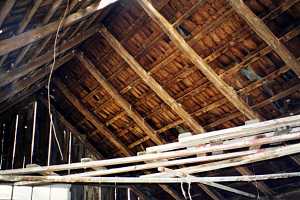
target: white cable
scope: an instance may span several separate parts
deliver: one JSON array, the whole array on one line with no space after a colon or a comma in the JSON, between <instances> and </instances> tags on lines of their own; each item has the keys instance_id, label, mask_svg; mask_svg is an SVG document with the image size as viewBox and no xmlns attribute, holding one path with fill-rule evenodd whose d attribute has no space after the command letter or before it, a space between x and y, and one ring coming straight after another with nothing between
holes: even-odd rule
<instances>
[{"instance_id":1,"label":"white cable","mask_svg":"<svg viewBox=\"0 0 300 200\"><path fill-rule=\"evenodd\" d=\"M190 200L192 200L191 193L191 182L189 182L188 185L188 195Z\"/></svg>"},{"instance_id":2,"label":"white cable","mask_svg":"<svg viewBox=\"0 0 300 200\"><path fill-rule=\"evenodd\" d=\"M182 180L181 185L181 190L183 195L185 199L187 199L185 189L184 191L183 182Z\"/></svg>"},{"instance_id":3,"label":"white cable","mask_svg":"<svg viewBox=\"0 0 300 200\"><path fill-rule=\"evenodd\" d=\"M68 12L69 8L69 0L67 2L67 6L65 10L64 14L59 24L58 29L57 29L54 43L53 58L53 62L51 66L50 71L47 87L48 106L48 110L51 123L53 126L54 132L53 130L56 140L57 138L56 133L53 121L52 120L51 103L50 90L51 92L50 86L51 88L51 81L54 69L56 62L56 50L57 42L60 30L63 24L65 18ZM59 143L58 144L59 146Z\"/></svg>"},{"instance_id":4,"label":"white cable","mask_svg":"<svg viewBox=\"0 0 300 200\"><path fill-rule=\"evenodd\" d=\"M56 142L58 147L61 158L62 161L63 159L63 154L61 149L60 144L58 140L55 128L53 121L53 119L50 121L52 121L53 131L55 139ZM52 118L52 115L51 116Z\"/></svg>"}]
</instances>

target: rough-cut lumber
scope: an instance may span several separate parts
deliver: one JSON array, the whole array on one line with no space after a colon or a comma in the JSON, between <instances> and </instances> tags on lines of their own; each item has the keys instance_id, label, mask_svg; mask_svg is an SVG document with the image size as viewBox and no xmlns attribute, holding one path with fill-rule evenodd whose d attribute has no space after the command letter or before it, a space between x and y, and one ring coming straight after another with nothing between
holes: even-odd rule
<instances>
[{"instance_id":1,"label":"rough-cut lumber","mask_svg":"<svg viewBox=\"0 0 300 200\"><path fill-rule=\"evenodd\" d=\"M157 144L162 144L166 142L162 141L152 128L150 126L134 108L129 104L127 100L122 97L118 92L106 79L100 72L87 57L84 56L83 53L79 53L78 52L77 57L80 61L90 73L97 81L112 97L126 112L136 123L152 140L154 142Z\"/></svg>"},{"instance_id":2,"label":"rough-cut lumber","mask_svg":"<svg viewBox=\"0 0 300 200\"><path fill-rule=\"evenodd\" d=\"M36 0L33 5L32 7L24 17L18 28L17 33L18 34L22 33L26 28L27 26L30 22L32 18L40 6L43 1L44 0Z\"/></svg>"},{"instance_id":3,"label":"rough-cut lumber","mask_svg":"<svg viewBox=\"0 0 300 200\"><path fill-rule=\"evenodd\" d=\"M99 121L97 117L96 117L85 108L81 103L68 89L61 81L57 80L56 79L55 84L61 91L70 102L87 118L87 120L91 122L100 132L102 134L113 144L126 156L128 156L132 155L132 152L109 130ZM179 195L175 192L171 192L172 190L167 186L160 185L160 187L164 190L174 198L179 200L180 199Z\"/></svg>"},{"instance_id":4,"label":"rough-cut lumber","mask_svg":"<svg viewBox=\"0 0 300 200\"><path fill-rule=\"evenodd\" d=\"M2 104L0 108L0 112L1 114L19 104L20 103L24 102L25 99L32 96L43 87L46 85L46 79L36 82L35 84L28 88L18 93L14 96L3 103Z\"/></svg>"},{"instance_id":5,"label":"rough-cut lumber","mask_svg":"<svg viewBox=\"0 0 300 200\"><path fill-rule=\"evenodd\" d=\"M268 174L264 175L244 176L237 176L215 177L200 177L178 178L173 178L163 177L159 178L135 177L75 177L53 176L24 176L2 175L0 177L0 181L5 182L9 182L32 181L45 181L53 183L98 183L96 184L103 183L112 183L125 184L132 183L136 184L141 183L189 183L209 182L232 182L241 181L243 182L258 181L276 179L280 179L296 177L300 176L300 172L295 172L291 173Z\"/></svg>"},{"instance_id":6,"label":"rough-cut lumber","mask_svg":"<svg viewBox=\"0 0 300 200\"><path fill-rule=\"evenodd\" d=\"M218 155L206 156L201 156L194 158L179 159L175 160L167 161L161 161L148 163L144 164L129 166L117 168L108 169L104 170L99 170L71 175L69 176L80 176L84 177L89 176L89 177L94 176L101 176L117 174L131 172L144 170L153 169L161 167L166 167L180 165L190 164L203 162L207 162L221 160L242 156L254 154L259 152L259 150L249 150L247 151L239 152L223 154Z\"/></svg>"},{"instance_id":7,"label":"rough-cut lumber","mask_svg":"<svg viewBox=\"0 0 300 200\"><path fill-rule=\"evenodd\" d=\"M260 115L251 109L249 105L247 105L227 83L219 77L213 69L193 50L182 37L172 25L157 11L148 0L140 0L138 2L148 14L164 31L170 38L173 42L181 51L207 78L220 92L222 94L242 113L250 119L254 119L256 118L263 119Z\"/></svg>"},{"instance_id":8,"label":"rough-cut lumber","mask_svg":"<svg viewBox=\"0 0 300 200\"><path fill-rule=\"evenodd\" d=\"M269 46L273 49L290 68L296 73L299 78L300 76L300 64L297 60L295 56L290 52L284 44L279 41L279 40L272 32L262 20L257 16L252 11L244 2L243 0L230 0L230 3L234 9L248 24Z\"/></svg>"},{"instance_id":9,"label":"rough-cut lumber","mask_svg":"<svg viewBox=\"0 0 300 200\"><path fill-rule=\"evenodd\" d=\"M182 168L174 170L176 172L181 173L192 174L220 169L239 166L260 161L273 159L289 155L295 154L300 152L300 143L296 144L285 146L263 151L253 155L239 157L239 158L230 159L222 161L214 162L190 167ZM160 172L162 173L157 173L149 175L144 175L141 177L171 177L175 176L166 172Z\"/></svg>"},{"instance_id":10,"label":"rough-cut lumber","mask_svg":"<svg viewBox=\"0 0 300 200\"><path fill-rule=\"evenodd\" d=\"M135 60L133 56L129 54L129 53L120 43L103 25L99 31L101 34L115 50L128 64L132 69L145 83L147 85L168 105L169 105L172 110L185 121L185 123L194 131L192 132L199 133L204 132L204 128L200 126L197 121L191 117L191 115L184 110L181 105L176 102L173 97L170 96L159 84L151 75L147 73L143 67Z\"/></svg>"},{"instance_id":11,"label":"rough-cut lumber","mask_svg":"<svg viewBox=\"0 0 300 200\"><path fill-rule=\"evenodd\" d=\"M51 34L56 32L59 24L60 20L53 22L41 27L36 28L32 30L28 31L11 38L0 41L0 55L3 55L32 43L45 37ZM63 27L67 27L73 24L98 11L98 3L94 3L94 4L73 14L72 14L67 17L66 18L64 22Z\"/></svg>"},{"instance_id":12,"label":"rough-cut lumber","mask_svg":"<svg viewBox=\"0 0 300 200\"><path fill-rule=\"evenodd\" d=\"M1 87L29 74L40 67L41 66L48 63L49 62L53 59L53 54L52 50L47 53L43 55L40 56L31 62L29 63L12 70L12 71L5 73L1 73L0 76L0 87ZM62 45L58 47L57 54L58 57L61 54L74 47L94 34L95 34L97 30L97 26L92 28L82 33L69 41L69 42Z\"/></svg>"},{"instance_id":13,"label":"rough-cut lumber","mask_svg":"<svg viewBox=\"0 0 300 200\"><path fill-rule=\"evenodd\" d=\"M300 124L300 115L295 115L297 116L293 116L277 119L261 122L250 124L245 125L227 129L214 131L207 133L199 135L195 135L183 138L181 138L179 142L172 143L164 145L158 146L150 147L146 149L147 153L156 152L161 152L178 149L187 147L191 146L204 144L212 142L228 140L230 139L256 135L261 133L274 131L279 128L299 126Z\"/></svg>"},{"instance_id":14,"label":"rough-cut lumber","mask_svg":"<svg viewBox=\"0 0 300 200\"><path fill-rule=\"evenodd\" d=\"M47 24L55 13L61 4L62 4L63 0L55 0L52 5L50 9L44 19L42 23L43 24Z\"/></svg>"},{"instance_id":15,"label":"rough-cut lumber","mask_svg":"<svg viewBox=\"0 0 300 200\"><path fill-rule=\"evenodd\" d=\"M83 114L87 120L91 122L99 131L102 134L113 144L126 156L128 156L132 155L132 154L122 142L109 130L100 122L100 120L84 107L82 104L72 93L60 80L56 79L55 84L60 90L63 94L72 104L75 108L79 110L79 112Z\"/></svg>"},{"instance_id":16,"label":"rough-cut lumber","mask_svg":"<svg viewBox=\"0 0 300 200\"><path fill-rule=\"evenodd\" d=\"M93 168L125 164L141 162L147 162L155 160L170 159L186 157L205 153L222 151L227 150L237 149L259 145L270 144L288 141L292 140L296 140L300 138L299 128L295 132L287 134L279 135L272 137L258 138L260 139L253 140L253 138L245 139L234 143L222 144L208 145L194 148L186 150L181 150L161 153L149 154L134 156L123 158L118 158L106 160L98 161L93 161L85 163L75 163L69 164L55 165L44 167L35 168L27 169L22 169L6 170L0 171L0 175L17 174L27 174L38 173L46 171L59 171L71 169L89 168ZM260 153L269 152L276 151L273 149L262 150L261 148Z\"/></svg>"},{"instance_id":17,"label":"rough-cut lumber","mask_svg":"<svg viewBox=\"0 0 300 200\"><path fill-rule=\"evenodd\" d=\"M1 28L7 16L8 16L16 1L17 0L4 0L6 1L0 11L0 28Z\"/></svg>"},{"instance_id":18,"label":"rough-cut lumber","mask_svg":"<svg viewBox=\"0 0 300 200\"><path fill-rule=\"evenodd\" d=\"M1 103L17 94L27 88L34 84L38 81L46 77L50 73L50 69L49 66L46 66L36 73L37 74L32 77L20 80L16 82L11 84L11 85L0 90L0 103ZM67 55L63 56L64 57L58 59L54 67L54 70L58 69L60 67L67 62L73 58L73 53L67 53Z\"/></svg>"}]
</instances>

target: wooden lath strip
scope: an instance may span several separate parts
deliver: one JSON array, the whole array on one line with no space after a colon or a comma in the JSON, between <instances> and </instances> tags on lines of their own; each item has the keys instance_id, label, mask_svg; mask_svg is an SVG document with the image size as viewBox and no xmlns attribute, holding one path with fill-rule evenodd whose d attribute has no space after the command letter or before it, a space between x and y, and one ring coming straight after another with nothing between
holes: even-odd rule
<instances>
[{"instance_id":1,"label":"wooden lath strip","mask_svg":"<svg viewBox=\"0 0 300 200\"><path fill-rule=\"evenodd\" d=\"M125 155L128 156L132 155L132 151L131 153L127 148L118 138L99 121L99 119L86 109L78 99L72 93L60 80L56 79L54 83L59 89L62 93L69 101L80 113L84 115L86 119L92 123L98 130L101 134L102 134L115 146Z\"/></svg>"},{"instance_id":2,"label":"wooden lath strip","mask_svg":"<svg viewBox=\"0 0 300 200\"><path fill-rule=\"evenodd\" d=\"M56 0L52 5L50 9L44 18L41 25L44 25L48 23L51 19L55 13L59 8L60 6L63 2L63 0ZM21 62L27 53L32 47L34 43L31 43L22 49L18 55L14 64L16 66ZM32 9L32 11L36 11L39 5L35 5ZM73 4L77 2L74 2L69 9L69 11L77 4ZM42 3L38 1L37 1L35 4ZM19 35L22 31L23 32L24 28L21 32L17 32ZM33 15L32 13L31 18ZM29 24L29 21L28 22Z\"/></svg>"},{"instance_id":3,"label":"wooden lath strip","mask_svg":"<svg viewBox=\"0 0 300 200\"><path fill-rule=\"evenodd\" d=\"M44 26L36 28L32 30L23 33L14 37L0 41L0 55L3 55L32 43L45 37L53 33L56 31L59 24L60 20L58 20L50 23ZM88 7L68 16L65 20L64 27L67 27L73 24L98 11L98 3L94 3L94 4Z\"/></svg>"},{"instance_id":4,"label":"wooden lath strip","mask_svg":"<svg viewBox=\"0 0 300 200\"><path fill-rule=\"evenodd\" d=\"M97 117L96 117L85 108L81 103L71 92L60 80L55 80L55 84L69 101L85 116L87 120L91 122L99 131L102 134L113 144L126 156L134 155L132 153L118 138L99 121ZM178 200L182 200L179 195L168 186L160 185L162 188L164 190L171 195L174 199Z\"/></svg>"},{"instance_id":5,"label":"wooden lath strip","mask_svg":"<svg viewBox=\"0 0 300 200\"><path fill-rule=\"evenodd\" d=\"M43 0L36 0L34 3L34 5L32 7L24 17L19 26L18 31L17 29L17 34L19 34L23 32L26 28L27 26L30 22L33 17L40 6L42 4Z\"/></svg>"},{"instance_id":6,"label":"wooden lath strip","mask_svg":"<svg viewBox=\"0 0 300 200\"><path fill-rule=\"evenodd\" d=\"M125 111L135 122L151 139L151 140L157 144L163 144L164 142L155 132L151 127L134 108L130 105L126 99L121 96L118 92L106 79L101 73L93 64L90 60L81 53L82 54L77 54L77 57L80 61L90 73L97 81L112 97Z\"/></svg>"},{"instance_id":7,"label":"wooden lath strip","mask_svg":"<svg viewBox=\"0 0 300 200\"><path fill-rule=\"evenodd\" d=\"M12 83L12 86L10 87L7 87L3 88L0 92L0 103L1 103L10 98L29 87L34 84L38 81L46 77L50 72L50 68L47 66L46 66L43 68L34 75L34 77L32 77L20 80L14 83ZM69 53L57 60L55 67L54 65L54 70L58 69L60 67L65 63L72 59L73 58L73 54L71 53ZM10 88L12 87L13 89L13 90Z\"/></svg>"},{"instance_id":8,"label":"wooden lath strip","mask_svg":"<svg viewBox=\"0 0 300 200\"><path fill-rule=\"evenodd\" d=\"M180 117L184 120L186 124L190 127L193 132L198 133L204 132L204 129L191 117L189 113L188 113L183 109L181 105L176 102L173 97L170 96L159 84L152 76L148 74L140 64L135 60L133 56L129 54L129 53L109 31L103 26L99 31L101 34L115 50L128 64L131 68L156 94Z\"/></svg>"},{"instance_id":9,"label":"wooden lath strip","mask_svg":"<svg viewBox=\"0 0 300 200\"><path fill-rule=\"evenodd\" d=\"M3 6L1 10L0 11L0 28L1 28L7 16L8 16L16 1L17 0L6 0L6 1Z\"/></svg>"},{"instance_id":10,"label":"wooden lath strip","mask_svg":"<svg viewBox=\"0 0 300 200\"><path fill-rule=\"evenodd\" d=\"M300 76L300 64L295 57L287 48L272 32L262 20L258 17L252 11L243 1L244 0L229 0L233 8L248 24L257 34L261 38L273 49L290 68L296 73L299 78Z\"/></svg>"},{"instance_id":11,"label":"wooden lath strip","mask_svg":"<svg viewBox=\"0 0 300 200\"><path fill-rule=\"evenodd\" d=\"M0 87L1 87L10 83L24 76L25 76L38 68L43 65L49 62L53 59L53 53L52 51L48 51L47 53L35 59L31 62L9 72L4 74L0 74ZM74 47L94 34L96 33L98 29L97 27L94 27L78 35L69 41L69 42L62 45L58 47L57 57L61 54Z\"/></svg>"},{"instance_id":12,"label":"wooden lath strip","mask_svg":"<svg viewBox=\"0 0 300 200\"><path fill-rule=\"evenodd\" d=\"M192 49L177 31L160 13L156 10L148 0L142 0L138 2L153 20L158 23L158 24L165 32L170 38L173 42L181 51L207 78L228 100L230 102L242 113L247 117L251 119L257 118L262 119L260 115L251 109L237 94L232 87L229 86L225 81L221 79L211 67Z\"/></svg>"}]
</instances>

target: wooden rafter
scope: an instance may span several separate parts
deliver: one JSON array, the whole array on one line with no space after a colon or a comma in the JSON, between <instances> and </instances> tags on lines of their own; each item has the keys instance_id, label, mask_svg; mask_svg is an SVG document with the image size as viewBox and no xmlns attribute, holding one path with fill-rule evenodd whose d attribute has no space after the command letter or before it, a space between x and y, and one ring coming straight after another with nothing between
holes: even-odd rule
<instances>
[{"instance_id":1,"label":"wooden rafter","mask_svg":"<svg viewBox=\"0 0 300 200\"><path fill-rule=\"evenodd\" d=\"M161 144L166 143L166 142L160 139L155 132L148 123L144 121L142 117L127 101L127 100L122 97L118 92L106 79L100 72L92 63L92 62L81 53L82 54L77 54L77 57L80 61L85 67L92 75L112 97L125 111L135 122L147 135L150 139L157 144ZM204 191L208 193L208 195L213 195L213 192L208 189L210 188L206 188ZM168 191L171 192L173 195L173 191ZM218 200L220 199L215 199Z\"/></svg>"},{"instance_id":2,"label":"wooden rafter","mask_svg":"<svg viewBox=\"0 0 300 200\"><path fill-rule=\"evenodd\" d=\"M45 66L32 77L23 79L15 82L11 85L8 87L3 88L0 92L0 103L1 103L10 98L29 87L36 83L38 81L46 77L50 72L50 68L47 66ZM71 53L68 54L57 60L55 67L54 65L54 71L65 63L73 58L73 54Z\"/></svg>"},{"instance_id":3,"label":"wooden rafter","mask_svg":"<svg viewBox=\"0 0 300 200\"><path fill-rule=\"evenodd\" d=\"M228 100L230 102L243 114L250 119L256 118L263 119L260 115L252 110L237 94L232 87L229 86L225 81L221 79L211 67L192 49L177 31L160 13L156 10L148 0L142 0L138 2L153 20L158 23L158 24L170 38L173 42L181 51L207 78Z\"/></svg>"},{"instance_id":4,"label":"wooden rafter","mask_svg":"<svg viewBox=\"0 0 300 200\"><path fill-rule=\"evenodd\" d=\"M273 49L290 68L296 73L299 78L300 76L300 64L295 57L287 48L272 32L262 20L257 16L253 12L244 2L243 0L229 0L231 5L234 9L248 24L269 46Z\"/></svg>"},{"instance_id":5,"label":"wooden rafter","mask_svg":"<svg viewBox=\"0 0 300 200\"><path fill-rule=\"evenodd\" d=\"M16 1L17 0L6 0L1 10L0 11L0 28L1 28L7 16L8 16Z\"/></svg>"},{"instance_id":6,"label":"wooden rafter","mask_svg":"<svg viewBox=\"0 0 300 200\"><path fill-rule=\"evenodd\" d=\"M59 20L52 22L44 26L40 27L34 29L23 33L11 38L4 40L0 41L0 55L3 55L15 50L23 47L27 45L43 38L53 33L55 33L59 24L60 20ZM88 7L68 16L65 20L64 27L67 27L72 25L77 22L98 11L98 3L94 3L94 4Z\"/></svg>"},{"instance_id":7,"label":"wooden rafter","mask_svg":"<svg viewBox=\"0 0 300 200\"><path fill-rule=\"evenodd\" d=\"M220 78L212 68L192 49L177 31L162 15L158 12L148 0L140 0L138 2L145 11L164 31L170 38L173 42L187 58L189 58L194 64L207 78L228 100L230 102L243 114L250 119L262 119L262 117L257 113L238 96L234 89L229 86L224 80ZM265 192L264 188L258 187L261 191ZM267 194L269 193L264 193Z\"/></svg>"},{"instance_id":8,"label":"wooden rafter","mask_svg":"<svg viewBox=\"0 0 300 200\"><path fill-rule=\"evenodd\" d=\"M87 120L91 122L98 130L101 134L102 134L114 145L126 156L132 155L132 152L128 150L126 146L109 130L100 122L101 121L83 106L82 104L72 93L60 80L56 79L55 84L67 99L71 102L73 106L83 114Z\"/></svg>"},{"instance_id":9,"label":"wooden rafter","mask_svg":"<svg viewBox=\"0 0 300 200\"><path fill-rule=\"evenodd\" d=\"M133 154L118 138L99 121L97 117L96 117L84 107L81 103L71 92L60 80L55 80L55 84L69 101L80 111L80 113L84 115L88 121L90 121L99 131L102 134L113 144L126 156L134 155ZM162 185L160 185L164 190L177 200L182 200L180 196L168 186Z\"/></svg>"},{"instance_id":10,"label":"wooden rafter","mask_svg":"<svg viewBox=\"0 0 300 200\"><path fill-rule=\"evenodd\" d=\"M86 137L83 137L83 134L82 134L67 120L65 118L55 107L54 105L51 105L51 107L59 121L70 131L71 131L71 134L77 138L87 149L97 160L101 160L105 159L103 155L88 141ZM139 190L135 187L133 186L129 186L134 190L136 190L137 194L141 196L143 200L145 200L147 199L143 193L143 192ZM46 98L40 98L41 102L47 107L48 107L48 103Z\"/></svg>"},{"instance_id":11,"label":"wooden rafter","mask_svg":"<svg viewBox=\"0 0 300 200\"><path fill-rule=\"evenodd\" d=\"M271 51L271 48L265 47L256 51L245 58L242 62L235 65L231 68L218 76L222 77L221 78L230 76L243 67L247 65L256 61ZM223 22L229 17L233 10L231 9L219 18L212 23L211 23L198 33L188 42L192 46L204 35L214 28L218 27ZM275 18L285 11L297 2L299 0L294 0L282 3L272 11L263 17L264 21L269 21ZM185 96L201 92L203 88L210 87L206 84L202 84L201 80L199 81L200 85L195 83L195 86L190 90L182 92L183 96L179 95L180 97L176 98L176 101L179 101ZM153 66L149 72L150 73L155 73L159 69L163 67L173 60L176 56L178 51L176 50L168 56L159 64ZM237 32L233 34L232 39L238 42L242 41L246 38L250 36L252 32L248 30L248 26L241 29L243 30ZM223 46L204 59L208 62L211 62L218 57L223 54L224 51L229 48L228 45L223 45ZM144 55L156 41L162 38L164 34L160 34L156 39L145 45L144 49L134 57L137 59ZM299 28L296 28L287 33L279 39L284 43L299 34ZM188 70L182 69L178 74L171 78L172 79L167 80L165 84L171 84L178 76L182 76L182 73L186 73L185 77L195 72L195 69ZM133 81L120 91L122 95L126 93L129 89L134 87L140 83L140 79L139 78ZM195 6L185 13L184 16L187 17L194 12L192 11L202 5L204 1L199 1ZM110 80L117 76L123 69L127 65L121 64L118 71L111 75L108 79ZM136 106L148 96L150 95L147 93L142 95L141 100L138 101ZM163 104L159 104L154 110L158 111L164 108ZM182 17L176 21L173 25L179 25L184 17ZM104 56L105 57L111 53L109 53ZM220 10L221 13L225 11ZM121 116L123 113L118 114ZM198 116L195 112L194 114ZM148 117L152 116L151 115L147 116ZM205 28L206 27L211 27L209 28ZM121 42L125 40L123 39Z\"/></svg>"},{"instance_id":12,"label":"wooden rafter","mask_svg":"<svg viewBox=\"0 0 300 200\"><path fill-rule=\"evenodd\" d=\"M133 56L129 54L129 53L105 27L101 27L100 31L99 31L101 34L122 58L128 63L131 68L145 83L147 85L173 110L176 114L184 120L186 124L190 127L193 132L198 133L204 132L204 129L191 117L189 113L188 113L183 109L181 105L176 102L173 97L170 96L159 84L151 75L147 73L143 67L135 60Z\"/></svg>"},{"instance_id":13,"label":"wooden rafter","mask_svg":"<svg viewBox=\"0 0 300 200\"><path fill-rule=\"evenodd\" d=\"M9 72L0 75L0 87L8 84L32 72L41 66L49 62L53 59L53 53L52 51L48 51L47 53L41 56L40 56L31 62ZM57 56L58 56L63 53L70 49L75 47L77 45L91 36L96 33L98 29L97 27L94 27L78 35L69 41L69 42L62 45L57 48Z\"/></svg>"},{"instance_id":14,"label":"wooden rafter","mask_svg":"<svg viewBox=\"0 0 300 200\"><path fill-rule=\"evenodd\" d=\"M97 81L112 97L126 112L136 123L152 140L154 142L157 144L164 144L163 140L159 138L159 137L151 127L133 107L129 104L127 100L122 97L118 92L106 79L101 73L93 64L90 60L83 55L83 53L79 53L81 54L77 54L77 57L80 61L90 73Z\"/></svg>"}]
</instances>

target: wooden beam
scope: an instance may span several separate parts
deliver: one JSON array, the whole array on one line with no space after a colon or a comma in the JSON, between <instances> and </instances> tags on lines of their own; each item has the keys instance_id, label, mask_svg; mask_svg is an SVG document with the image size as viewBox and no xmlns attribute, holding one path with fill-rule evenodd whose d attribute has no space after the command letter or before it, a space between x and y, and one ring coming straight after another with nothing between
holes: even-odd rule
<instances>
[{"instance_id":1,"label":"wooden beam","mask_svg":"<svg viewBox=\"0 0 300 200\"><path fill-rule=\"evenodd\" d=\"M131 153L127 148L116 136L101 123L99 119L95 116L83 106L79 99L73 95L71 91L59 80L55 78L55 85L59 88L62 93L77 110L90 122L97 128L99 132L103 135L126 156L128 156L132 155L132 151Z\"/></svg>"},{"instance_id":2,"label":"wooden beam","mask_svg":"<svg viewBox=\"0 0 300 200\"><path fill-rule=\"evenodd\" d=\"M6 0L6 1L0 11L0 28L1 28L7 16L8 16L16 1L17 0Z\"/></svg>"},{"instance_id":3,"label":"wooden beam","mask_svg":"<svg viewBox=\"0 0 300 200\"><path fill-rule=\"evenodd\" d=\"M0 107L0 114L1 114L19 104L20 103L24 102L24 100L25 100L41 89L41 88L45 86L47 82L46 79L36 82L34 85L30 86L32 87L27 88L24 90L18 93L14 96L2 103Z\"/></svg>"},{"instance_id":4,"label":"wooden beam","mask_svg":"<svg viewBox=\"0 0 300 200\"><path fill-rule=\"evenodd\" d=\"M273 49L290 68L291 69L295 72L298 77L300 77L300 64L297 60L295 56L291 53L283 43L279 41L279 40L272 32L264 22L257 16L253 12L244 2L243 0L229 0L233 8L248 24L257 34L259 36Z\"/></svg>"},{"instance_id":5,"label":"wooden beam","mask_svg":"<svg viewBox=\"0 0 300 200\"><path fill-rule=\"evenodd\" d=\"M129 156L134 154L111 132L91 113L87 110L75 96L68 89L61 81L57 80L56 79L55 84L69 101L85 116L87 120L91 122L99 131L102 134L113 144L126 156ZM162 186L160 185L164 191L165 190L168 193L173 197L179 197L175 199L178 200L182 200L176 193L172 192L172 194L170 189L168 186Z\"/></svg>"},{"instance_id":6,"label":"wooden beam","mask_svg":"<svg viewBox=\"0 0 300 200\"><path fill-rule=\"evenodd\" d=\"M222 94L243 114L250 119L254 119L256 118L263 119L260 115L251 109L237 94L232 87L229 86L225 81L221 79L211 67L192 49L177 31L160 13L156 10L148 0L140 0L138 2L153 20L159 25L186 57L190 59L192 62L207 78L220 92Z\"/></svg>"},{"instance_id":7,"label":"wooden beam","mask_svg":"<svg viewBox=\"0 0 300 200\"><path fill-rule=\"evenodd\" d=\"M17 34L19 34L23 32L26 28L27 26L30 22L32 18L40 6L42 4L43 0L36 0L34 3L34 4L27 14L26 14L21 22L17 31Z\"/></svg>"},{"instance_id":8,"label":"wooden beam","mask_svg":"<svg viewBox=\"0 0 300 200\"><path fill-rule=\"evenodd\" d=\"M165 143L155 132L151 127L134 108L130 105L126 99L121 96L118 92L106 79L101 73L93 64L88 58L83 55L83 53L79 53L81 54L77 54L77 57L80 61L90 73L97 81L112 97L125 111L135 122L151 139L154 143L158 144L162 144Z\"/></svg>"},{"instance_id":9,"label":"wooden beam","mask_svg":"<svg viewBox=\"0 0 300 200\"><path fill-rule=\"evenodd\" d=\"M49 66L45 66L32 77L27 77L18 81L13 83L7 87L3 88L0 92L0 103L1 103L10 98L29 87L34 84L38 81L44 78L50 73L50 69ZM55 67L54 65L54 70L55 70L73 58L73 55L74 54L70 53L57 60Z\"/></svg>"},{"instance_id":10,"label":"wooden beam","mask_svg":"<svg viewBox=\"0 0 300 200\"><path fill-rule=\"evenodd\" d=\"M57 20L44 26L36 28L32 30L23 33L11 38L0 41L0 55L3 55L32 43L41 39L51 34L56 32L59 24L61 20ZM79 21L80 21L92 14L98 11L98 3L95 3L90 6L66 17L63 27L67 27L72 25Z\"/></svg>"},{"instance_id":11,"label":"wooden beam","mask_svg":"<svg viewBox=\"0 0 300 200\"><path fill-rule=\"evenodd\" d=\"M77 138L87 149L96 159L101 160L105 159L103 155L85 138L87 137L83 137L83 134L78 131L71 123L67 121L64 117L54 106L55 105L51 105L52 110L54 110L55 115L56 115L61 123L71 131L71 134ZM147 199L143 193L135 187L133 186L129 186L134 190L136 190L139 195L143 196L143 199ZM46 98L40 98L41 102L47 107L48 107L48 103Z\"/></svg>"},{"instance_id":12,"label":"wooden beam","mask_svg":"<svg viewBox=\"0 0 300 200\"><path fill-rule=\"evenodd\" d=\"M49 52L37 58L29 63L19 67L19 68L13 70L6 73L1 73L0 76L0 87L1 87L10 83L20 78L29 74L40 67L41 66L49 62L53 59L53 53L51 49ZM57 57L58 56L63 53L70 49L75 47L77 45L91 36L96 33L98 29L97 27L94 27L84 32L74 38L67 43L64 44L58 47L57 53Z\"/></svg>"},{"instance_id":13,"label":"wooden beam","mask_svg":"<svg viewBox=\"0 0 300 200\"><path fill-rule=\"evenodd\" d=\"M183 109L181 105L176 102L173 97L170 96L159 84L151 75L147 73L143 67L135 60L133 56L129 54L129 53L111 33L104 27L102 27L99 32L101 33L101 34L115 50L128 64L131 68L145 83L147 85L173 110L176 114L184 120L186 124L190 127L193 132L198 133L204 132L204 128L200 126L197 121L192 118L189 113L188 113Z\"/></svg>"},{"instance_id":14,"label":"wooden beam","mask_svg":"<svg viewBox=\"0 0 300 200\"><path fill-rule=\"evenodd\" d=\"M42 23L43 24L47 24L55 13L61 4L62 4L63 0L55 0L52 5L50 9L44 19Z\"/></svg>"}]
</instances>

